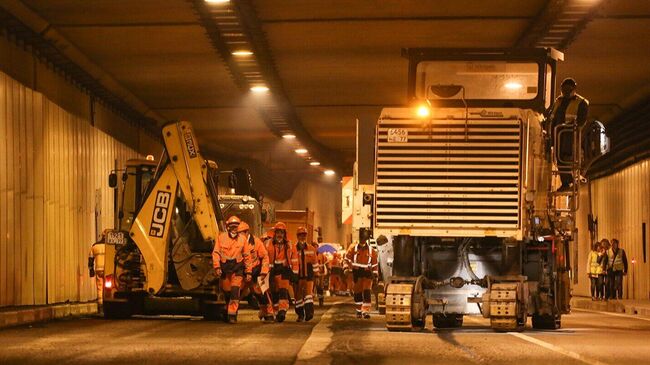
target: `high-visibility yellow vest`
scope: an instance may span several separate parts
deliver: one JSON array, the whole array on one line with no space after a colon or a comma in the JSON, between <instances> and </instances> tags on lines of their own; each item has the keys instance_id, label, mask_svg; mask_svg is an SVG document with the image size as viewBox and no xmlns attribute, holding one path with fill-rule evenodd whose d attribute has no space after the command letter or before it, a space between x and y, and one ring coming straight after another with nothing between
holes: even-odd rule
<instances>
[{"instance_id":1,"label":"high-visibility yellow vest","mask_svg":"<svg viewBox=\"0 0 650 365\"><path fill-rule=\"evenodd\" d=\"M588 105L588 101L583 97L577 94L574 94L569 103L566 109L564 117L564 123L575 123L577 118L579 106L584 100ZM550 119L551 121L555 120L556 114L559 107L562 101L563 97L561 96L556 99L551 110Z\"/></svg>"},{"instance_id":2,"label":"high-visibility yellow vest","mask_svg":"<svg viewBox=\"0 0 650 365\"><path fill-rule=\"evenodd\" d=\"M609 257L610 263L610 267L615 271L624 271L625 267L624 268L623 257L623 251L620 247L616 255L615 255L613 251L614 250L610 250L611 254Z\"/></svg>"},{"instance_id":3,"label":"high-visibility yellow vest","mask_svg":"<svg viewBox=\"0 0 650 365\"><path fill-rule=\"evenodd\" d=\"M588 274L594 276L595 276L603 274L603 269L600 263L598 263L598 252L591 250L588 256L587 265Z\"/></svg>"}]
</instances>

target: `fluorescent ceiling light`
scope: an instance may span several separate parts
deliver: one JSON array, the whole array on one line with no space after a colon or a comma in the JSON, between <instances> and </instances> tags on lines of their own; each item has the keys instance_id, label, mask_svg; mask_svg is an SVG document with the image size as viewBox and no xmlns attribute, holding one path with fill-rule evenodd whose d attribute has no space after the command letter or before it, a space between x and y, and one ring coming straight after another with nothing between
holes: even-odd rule
<instances>
[{"instance_id":1,"label":"fluorescent ceiling light","mask_svg":"<svg viewBox=\"0 0 650 365\"><path fill-rule=\"evenodd\" d=\"M257 93L262 93L270 91L268 90L270 89L266 86L262 85L257 85L259 86L254 86L250 88L251 91Z\"/></svg>"},{"instance_id":2,"label":"fluorescent ceiling light","mask_svg":"<svg viewBox=\"0 0 650 365\"><path fill-rule=\"evenodd\" d=\"M325 170L323 173L328 176L330 176L335 175L335 171L331 170L327 169L329 170Z\"/></svg>"},{"instance_id":3,"label":"fluorescent ceiling light","mask_svg":"<svg viewBox=\"0 0 650 365\"><path fill-rule=\"evenodd\" d=\"M241 57L254 55L252 51L244 50L238 50L231 53L233 54L231 55L235 56L239 56Z\"/></svg>"},{"instance_id":4,"label":"fluorescent ceiling light","mask_svg":"<svg viewBox=\"0 0 650 365\"><path fill-rule=\"evenodd\" d=\"M293 134L287 133L288 134L284 134L283 133L282 138L287 139L294 139L297 137Z\"/></svg>"},{"instance_id":5,"label":"fluorescent ceiling light","mask_svg":"<svg viewBox=\"0 0 650 365\"><path fill-rule=\"evenodd\" d=\"M316 161L311 161L309 164L312 166L319 166L320 164L320 162Z\"/></svg>"},{"instance_id":6,"label":"fluorescent ceiling light","mask_svg":"<svg viewBox=\"0 0 650 365\"><path fill-rule=\"evenodd\" d=\"M294 149L296 150L294 151L298 154L305 154L309 151L308 150L303 148Z\"/></svg>"},{"instance_id":7,"label":"fluorescent ceiling light","mask_svg":"<svg viewBox=\"0 0 650 365\"><path fill-rule=\"evenodd\" d=\"M205 0L206 3L215 4L222 4L229 3L230 0Z\"/></svg>"}]
</instances>

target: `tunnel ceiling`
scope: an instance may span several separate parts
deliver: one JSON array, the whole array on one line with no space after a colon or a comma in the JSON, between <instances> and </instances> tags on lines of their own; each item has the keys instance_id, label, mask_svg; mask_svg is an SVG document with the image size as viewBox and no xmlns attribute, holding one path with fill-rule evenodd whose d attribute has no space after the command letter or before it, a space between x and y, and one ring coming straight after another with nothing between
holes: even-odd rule
<instances>
[{"instance_id":1,"label":"tunnel ceiling","mask_svg":"<svg viewBox=\"0 0 650 365\"><path fill-rule=\"evenodd\" d=\"M383 106L403 105L406 101L407 61L399 54L403 47L513 47L529 32L548 31L545 9L552 5L572 3L568 1L472 0L426 1L421 0L349 1L268 0L248 1L232 0L231 5L253 9L246 21L260 28L262 37L288 100L287 108L315 142L341 155L343 165L350 169L354 156L355 119L375 120ZM24 4L48 22L93 61L164 119L186 119L193 122L201 143L214 153L245 156L258 161L270 169L299 171L310 167L293 153L293 145L278 136L253 106L257 101L236 84L226 63L211 42L197 12L196 1L174 0L159 1L71 0L46 1L22 0ZM559 77L573 76L578 80L580 92L592 102L591 116L608 122L626 108L647 97L650 91L650 2L618 0L573 0L596 9L572 35L565 50L565 61L559 65Z\"/></svg>"}]
</instances>

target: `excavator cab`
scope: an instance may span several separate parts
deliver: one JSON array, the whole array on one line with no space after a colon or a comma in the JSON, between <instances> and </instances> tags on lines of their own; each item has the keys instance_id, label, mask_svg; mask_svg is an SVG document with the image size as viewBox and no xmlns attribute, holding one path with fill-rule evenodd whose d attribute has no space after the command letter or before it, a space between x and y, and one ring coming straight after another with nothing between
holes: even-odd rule
<instances>
[{"instance_id":1,"label":"excavator cab","mask_svg":"<svg viewBox=\"0 0 650 365\"><path fill-rule=\"evenodd\" d=\"M142 203L145 194L154 176L156 169L156 164L152 158L147 160L139 159L131 159L126 162L126 168L122 171L121 178L122 184L118 190L117 172L113 171L109 176L109 186L115 189L115 203L117 210L115 225L119 231L128 231L132 224L136 213Z\"/></svg>"}]
</instances>

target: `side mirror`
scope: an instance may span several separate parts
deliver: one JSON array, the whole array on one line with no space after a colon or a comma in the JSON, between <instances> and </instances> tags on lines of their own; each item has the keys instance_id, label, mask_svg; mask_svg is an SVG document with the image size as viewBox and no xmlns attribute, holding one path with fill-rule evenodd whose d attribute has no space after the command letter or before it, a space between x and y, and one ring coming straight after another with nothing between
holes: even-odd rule
<instances>
[{"instance_id":1,"label":"side mirror","mask_svg":"<svg viewBox=\"0 0 650 365\"><path fill-rule=\"evenodd\" d=\"M582 141L584 166L587 167L610 151L610 140L606 133L604 125L598 121L593 121L583 130L582 137Z\"/></svg>"},{"instance_id":2,"label":"side mirror","mask_svg":"<svg viewBox=\"0 0 650 365\"><path fill-rule=\"evenodd\" d=\"M117 186L117 175L115 172L111 172L109 175L108 183L110 188L116 188Z\"/></svg>"}]
</instances>

